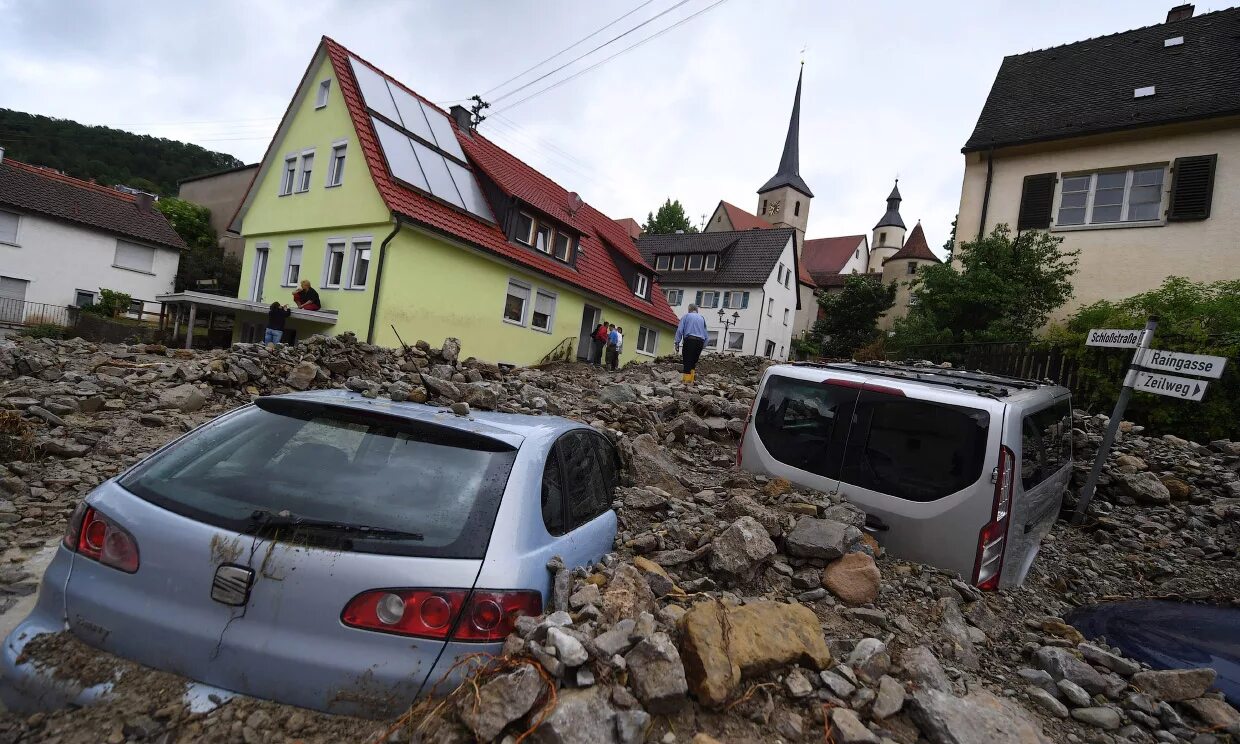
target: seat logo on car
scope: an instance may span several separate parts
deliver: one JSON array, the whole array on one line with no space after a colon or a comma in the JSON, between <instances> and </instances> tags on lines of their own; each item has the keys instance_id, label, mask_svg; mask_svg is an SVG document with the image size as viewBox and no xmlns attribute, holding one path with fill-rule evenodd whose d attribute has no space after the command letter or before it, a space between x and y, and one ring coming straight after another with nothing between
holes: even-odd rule
<instances>
[{"instance_id":1,"label":"seat logo on car","mask_svg":"<svg viewBox=\"0 0 1240 744\"><path fill-rule=\"evenodd\" d=\"M254 575L254 571L248 567L232 564L223 564L218 567L214 577L211 592L211 599L230 606L244 606L248 601Z\"/></svg>"}]
</instances>

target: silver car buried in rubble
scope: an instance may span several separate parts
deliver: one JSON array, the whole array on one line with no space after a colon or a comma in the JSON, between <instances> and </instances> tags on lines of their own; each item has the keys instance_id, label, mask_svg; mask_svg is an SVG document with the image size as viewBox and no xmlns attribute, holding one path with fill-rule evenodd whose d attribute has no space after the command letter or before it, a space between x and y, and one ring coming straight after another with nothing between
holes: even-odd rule
<instances>
[{"instance_id":1,"label":"silver car buried in rubble","mask_svg":"<svg viewBox=\"0 0 1240 744\"><path fill-rule=\"evenodd\" d=\"M372 716L390 715L430 688L465 654L497 651L520 614L539 614L551 595L547 561L559 555L569 567L590 564L611 549L617 527L612 502L617 475L617 454L608 439L582 424L554 417L478 413L465 417L424 405L380 401L336 391L269 397L225 415L168 445L89 495L73 516L64 540L43 579L36 608L0 647L0 700L16 711L90 702L101 690L75 687L20 656L25 645L40 634L67 630L85 643L142 664L187 676L207 686L327 711Z\"/></svg>"}]
</instances>

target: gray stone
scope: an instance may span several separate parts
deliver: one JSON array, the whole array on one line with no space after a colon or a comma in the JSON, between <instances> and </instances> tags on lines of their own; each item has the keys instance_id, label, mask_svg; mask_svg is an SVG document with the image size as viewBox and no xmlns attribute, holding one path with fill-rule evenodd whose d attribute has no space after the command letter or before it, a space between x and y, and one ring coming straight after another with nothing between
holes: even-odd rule
<instances>
[{"instance_id":1,"label":"gray stone","mask_svg":"<svg viewBox=\"0 0 1240 744\"><path fill-rule=\"evenodd\" d=\"M420 375L423 384L432 396L437 396L452 401L460 400L461 395L460 391L456 384L447 379L424 373Z\"/></svg>"},{"instance_id":2,"label":"gray stone","mask_svg":"<svg viewBox=\"0 0 1240 744\"><path fill-rule=\"evenodd\" d=\"M1089 707L1092 703L1091 696L1083 688L1067 679L1061 679L1056 682L1057 687L1061 692L1063 697L1075 707Z\"/></svg>"},{"instance_id":3,"label":"gray stone","mask_svg":"<svg viewBox=\"0 0 1240 744\"><path fill-rule=\"evenodd\" d=\"M624 658L628 668L633 692L650 713L669 713L679 708L686 698L688 687L684 669L678 650L667 634L658 631L643 639L626 654Z\"/></svg>"},{"instance_id":4,"label":"gray stone","mask_svg":"<svg viewBox=\"0 0 1240 744\"><path fill-rule=\"evenodd\" d=\"M793 529L785 538L785 545L788 553L795 556L835 560L847 553L861 538L861 531L855 527L839 522L809 517L799 519Z\"/></svg>"},{"instance_id":5,"label":"gray stone","mask_svg":"<svg viewBox=\"0 0 1240 744\"><path fill-rule=\"evenodd\" d=\"M462 401L450 403L450 409L453 413L459 416L468 416L470 412L470 407L468 403Z\"/></svg>"},{"instance_id":6,"label":"gray stone","mask_svg":"<svg viewBox=\"0 0 1240 744\"><path fill-rule=\"evenodd\" d=\"M58 416L38 405L34 405L27 408L25 412L28 415L34 416L41 419L53 427L61 427L66 426L66 422Z\"/></svg>"},{"instance_id":7,"label":"gray stone","mask_svg":"<svg viewBox=\"0 0 1240 744\"><path fill-rule=\"evenodd\" d=\"M569 597L568 603L571 608L575 610L579 610L586 605L591 604L597 605L601 603L601 593L597 585L588 583Z\"/></svg>"},{"instance_id":8,"label":"gray stone","mask_svg":"<svg viewBox=\"0 0 1240 744\"><path fill-rule=\"evenodd\" d=\"M1170 503L1171 498L1169 490L1153 472L1139 472L1127 474L1121 473L1116 475L1116 480L1121 492L1131 498L1138 503L1158 505Z\"/></svg>"},{"instance_id":9,"label":"gray stone","mask_svg":"<svg viewBox=\"0 0 1240 744\"><path fill-rule=\"evenodd\" d=\"M527 740L536 744L614 744L618 743L617 713L609 698L609 693L603 685L586 688L560 690L555 707L543 722Z\"/></svg>"},{"instance_id":10,"label":"gray stone","mask_svg":"<svg viewBox=\"0 0 1240 744\"><path fill-rule=\"evenodd\" d=\"M847 660L848 665L864 680L876 682L889 670L891 661L884 642L876 638L865 638L857 643Z\"/></svg>"},{"instance_id":11,"label":"gray stone","mask_svg":"<svg viewBox=\"0 0 1240 744\"><path fill-rule=\"evenodd\" d=\"M499 397L492 383L484 382L474 382L464 385L462 393L464 402L479 410L494 410L498 405Z\"/></svg>"},{"instance_id":12,"label":"gray stone","mask_svg":"<svg viewBox=\"0 0 1240 744\"><path fill-rule=\"evenodd\" d=\"M784 684L790 696L794 698L803 698L808 696L813 693L813 685L800 669L796 669L789 673L784 680Z\"/></svg>"},{"instance_id":13,"label":"gray stone","mask_svg":"<svg viewBox=\"0 0 1240 744\"><path fill-rule=\"evenodd\" d=\"M915 691L910 701L911 715L926 739L933 744L994 744L998 742L1021 744L1050 744L1050 740L1043 734L1039 726L1020 708L1004 701L985 690L977 690L964 697L957 697L932 688Z\"/></svg>"},{"instance_id":14,"label":"gray stone","mask_svg":"<svg viewBox=\"0 0 1240 744\"><path fill-rule=\"evenodd\" d=\"M970 626L966 625L964 618L959 608L958 600L954 597L944 597L938 602L941 618L940 631L946 643L951 657L960 667L973 671L980 669L980 660L976 649L971 639Z\"/></svg>"},{"instance_id":15,"label":"gray stone","mask_svg":"<svg viewBox=\"0 0 1240 744\"><path fill-rule=\"evenodd\" d=\"M775 537L783 533L783 519L779 513L760 504L751 497L744 494L739 494L734 496L725 503L720 511L720 515L726 520L735 520L747 516L755 519L764 526L771 537Z\"/></svg>"},{"instance_id":16,"label":"gray stone","mask_svg":"<svg viewBox=\"0 0 1240 744\"><path fill-rule=\"evenodd\" d=\"M900 664L904 668L906 676L914 685L947 693L952 691L951 685L942 666L932 652L926 646L918 646L906 649L900 658Z\"/></svg>"},{"instance_id":17,"label":"gray stone","mask_svg":"<svg viewBox=\"0 0 1240 744\"><path fill-rule=\"evenodd\" d=\"M617 404L636 402L638 399L637 390L631 385L622 383L605 385L598 394L598 398L603 401L608 403Z\"/></svg>"},{"instance_id":18,"label":"gray stone","mask_svg":"<svg viewBox=\"0 0 1240 744\"><path fill-rule=\"evenodd\" d=\"M1026 691L1033 702L1048 713L1058 718L1067 718L1069 715L1069 709L1054 696L1041 687L1029 686Z\"/></svg>"},{"instance_id":19,"label":"gray stone","mask_svg":"<svg viewBox=\"0 0 1240 744\"><path fill-rule=\"evenodd\" d=\"M1024 668L1019 668L1016 673L1029 685L1042 689L1053 697L1057 699L1060 694L1057 684L1050 674L1045 671L1040 669Z\"/></svg>"},{"instance_id":20,"label":"gray stone","mask_svg":"<svg viewBox=\"0 0 1240 744\"><path fill-rule=\"evenodd\" d=\"M206 403L206 397L196 386L186 383L161 392L158 397L158 407L162 409L176 409L186 413L194 412L202 408Z\"/></svg>"},{"instance_id":21,"label":"gray stone","mask_svg":"<svg viewBox=\"0 0 1240 744\"><path fill-rule=\"evenodd\" d=\"M1118 729L1122 722L1119 712L1111 708L1105 707L1086 707L1072 710L1070 716L1079 721L1106 730Z\"/></svg>"},{"instance_id":22,"label":"gray stone","mask_svg":"<svg viewBox=\"0 0 1240 744\"><path fill-rule=\"evenodd\" d=\"M883 675L880 679L877 693L870 714L876 719L881 719L889 717L900 711L904 704L906 695L905 691L901 683L891 676Z\"/></svg>"},{"instance_id":23,"label":"gray stone","mask_svg":"<svg viewBox=\"0 0 1240 744\"><path fill-rule=\"evenodd\" d=\"M630 637L635 624L634 620L626 618L618 622L614 628L598 635L592 640L595 646L604 658L609 658L617 654L623 654L631 648L634 642Z\"/></svg>"},{"instance_id":24,"label":"gray stone","mask_svg":"<svg viewBox=\"0 0 1240 744\"><path fill-rule=\"evenodd\" d=\"M1216 671L1207 667L1198 669L1147 671L1136 673L1131 679L1132 686L1158 699L1173 702L1177 702L1200 697L1212 686L1216 677Z\"/></svg>"},{"instance_id":25,"label":"gray stone","mask_svg":"<svg viewBox=\"0 0 1240 744\"><path fill-rule=\"evenodd\" d=\"M315 380L319 372L319 368L314 363L307 361L303 361L291 370L285 380L285 383L290 387L296 390L307 390Z\"/></svg>"},{"instance_id":26,"label":"gray stone","mask_svg":"<svg viewBox=\"0 0 1240 744\"><path fill-rule=\"evenodd\" d=\"M547 630L547 641L555 647L558 658L568 667L576 667L588 661L588 654L582 643L562 629L554 627Z\"/></svg>"},{"instance_id":27,"label":"gray stone","mask_svg":"<svg viewBox=\"0 0 1240 744\"><path fill-rule=\"evenodd\" d=\"M830 715L833 739L838 744L881 744L880 740L877 735L867 729L854 712L850 709L837 707L832 709Z\"/></svg>"},{"instance_id":28,"label":"gray stone","mask_svg":"<svg viewBox=\"0 0 1240 744\"><path fill-rule=\"evenodd\" d=\"M1075 683L1092 695L1105 692L1107 686L1105 678L1088 664L1077 657L1067 649L1047 646L1038 649L1034 657L1039 666L1056 680L1067 679Z\"/></svg>"},{"instance_id":29,"label":"gray stone","mask_svg":"<svg viewBox=\"0 0 1240 744\"><path fill-rule=\"evenodd\" d=\"M827 670L824 670L819 673L820 678L829 691L841 699L846 700L855 692L856 686L851 682L835 672Z\"/></svg>"},{"instance_id":30,"label":"gray stone","mask_svg":"<svg viewBox=\"0 0 1240 744\"><path fill-rule=\"evenodd\" d=\"M637 709L620 711L616 715L616 731L619 744L641 744L644 740L646 731L652 717L643 710Z\"/></svg>"},{"instance_id":31,"label":"gray stone","mask_svg":"<svg viewBox=\"0 0 1240 744\"><path fill-rule=\"evenodd\" d=\"M454 364L458 361L461 347L460 339L450 337L445 339L440 351L440 355L447 364Z\"/></svg>"},{"instance_id":32,"label":"gray stone","mask_svg":"<svg viewBox=\"0 0 1240 744\"><path fill-rule=\"evenodd\" d=\"M394 402L403 402L408 400L412 391L412 386L404 382L399 381L390 384L388 394L390 399Z\"/></svg>"},{"instance_id":33,"label":"gray stone","mask_svg":"<svg viewBox=\"0 0 1240 744\"><path fill-rule=\"evenodd\" d=\"M525 715L534 704L544 688L544 682L532 665L524 664L513 671L496 676L479 687L477 700L471 694L461 698L457 706L459 718L480 740L490 741L496 738L508 724Z\"/></svg>"},{"instance_id":34,"label":"gray stone","mask_svg":"<svg viewBox=\"0 0 1240 744\"><path fill-rule=\"evenodd\" d=\"M752 517L746 516L739 519L712 541L709 563L712 570L740 577L751 577L777 550L765 527Z\"/></svg>"},{"instance_id":35,"label":"gray stone","mask_svg":"<svg viewBox=\"0 0 1240 744\"><path fill-rule=\"evenodd\" d=\"M854 505L848 502L842 502L826 508L821 512L821 517L826 520L840 522L860 529L865 524L865 513L860 509Z\"/></svg>"}]
</instances>

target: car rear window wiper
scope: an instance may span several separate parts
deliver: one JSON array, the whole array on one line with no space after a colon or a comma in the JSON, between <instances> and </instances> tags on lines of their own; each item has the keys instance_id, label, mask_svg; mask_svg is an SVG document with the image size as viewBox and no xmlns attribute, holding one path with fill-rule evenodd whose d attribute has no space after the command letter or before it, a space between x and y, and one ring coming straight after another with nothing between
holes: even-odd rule
<instances>
[{"instance_id":1,"label":"car rear window wiper","mask_svg":"<svg viewBox=\"0 0 1240 744\"><path fill-rule=\"evenodd\" d=\"M424 535L420 533L328 520L315 519L292 514L285 511L274 513L267 510L253 510L249 520L251 528L255 533L283 528L320 530L357 535L367 538L384 539L400 539L416 541L424 541Z\"/></svg>"}]
</instances>

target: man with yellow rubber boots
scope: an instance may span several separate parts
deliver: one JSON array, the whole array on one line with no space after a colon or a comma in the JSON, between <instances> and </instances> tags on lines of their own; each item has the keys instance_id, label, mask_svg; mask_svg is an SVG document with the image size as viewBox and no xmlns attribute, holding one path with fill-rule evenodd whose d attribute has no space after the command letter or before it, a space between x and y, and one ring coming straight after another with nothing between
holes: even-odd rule
<instances>
[{"instance_id":1,"label":"man with yellow rubber boots","mask_svg":"<svg viewBox=\"0 0 1240 744\"><path fill-rule=\"evenodd\" d=\"M695 381L696 367L701 354L708 337L708 333L705 320L698 312L696 304L690 304L687 312L680 320L675 336L674 343L677 351L682 353L682 383L691 384Z\"/></svg>"}]
</instances>

